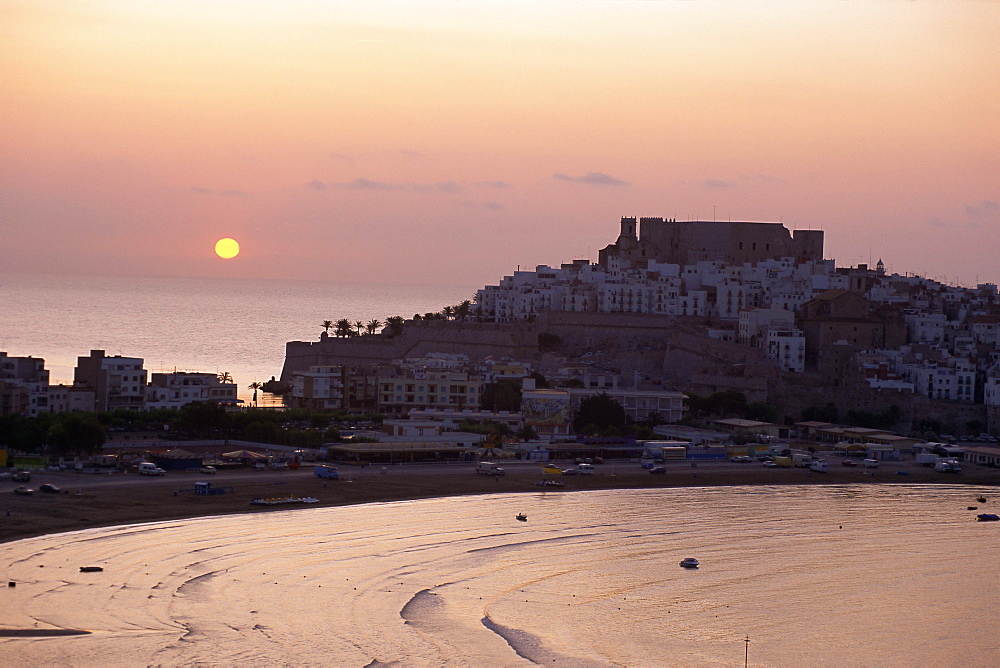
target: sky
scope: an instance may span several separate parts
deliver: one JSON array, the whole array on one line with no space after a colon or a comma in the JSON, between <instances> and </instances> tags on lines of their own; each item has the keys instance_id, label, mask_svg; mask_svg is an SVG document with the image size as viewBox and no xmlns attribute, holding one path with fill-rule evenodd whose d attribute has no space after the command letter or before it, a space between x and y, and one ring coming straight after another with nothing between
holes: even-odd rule
<instances>
[{"instance_id":1,"label":"sky","mask_svg":"<svg viewBox=\"0 0 1000 668\"><path fill-rule=\"evenodd\" d=\"M481 287L517 270L590 258L617 237L621 215L781 222L791 229L824 229L827 256L843 266L883 259L889 272L916 273L963 286L1000 281L1000 8L993 2L814 1L480 2L114 0L0 0L0 271L296 279ZM229 261L214 255L220 237L236 238L242 253Z\"/></svg>"}]
</instances>

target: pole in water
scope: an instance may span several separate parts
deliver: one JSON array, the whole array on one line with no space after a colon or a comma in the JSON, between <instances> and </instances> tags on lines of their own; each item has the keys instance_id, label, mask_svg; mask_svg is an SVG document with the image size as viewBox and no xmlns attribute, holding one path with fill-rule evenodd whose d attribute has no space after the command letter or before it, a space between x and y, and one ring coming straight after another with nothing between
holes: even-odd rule
<instances>
[{"instance_id":1,"label":"pole in water","mask_svg":"<svg viewBox=\"0 0 1000 668\"><path fill-rule=\"evenodd\" d=\"M749 635L747 634L744 641L745 643L745 668L747 668L748 664L748 649L750 640L749 639Z\"/></svg>"}]
</instances>

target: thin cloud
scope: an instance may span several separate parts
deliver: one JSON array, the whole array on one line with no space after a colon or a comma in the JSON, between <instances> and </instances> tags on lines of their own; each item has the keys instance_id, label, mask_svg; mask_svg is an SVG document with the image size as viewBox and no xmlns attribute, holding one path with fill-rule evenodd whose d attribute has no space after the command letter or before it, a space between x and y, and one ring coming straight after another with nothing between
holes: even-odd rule
<instances>
[{"instance_id":1,"label":"thin cloud","mask_svg":"<svg viewBox=\"0 0 1000 668\"><path fill-rule=\"evenodd\" d=\"M937 228L947 228L952 226L951 224L936 217L930 217L925 221L929 226Z\"/></svg>"},{"instance_id":2,"label":"thin cloud","mask_svg":"<svg viewBox=\"0 0 1000 668\"><path fill-rule=\"evenodd\" d=\"M397 190L400 186L390 183L374 181L364 178L357 178L350 182L337 184L336 187L348 189L361 190Z\"/></svg>"},{"instance_id":3,"label":"thin cloud","mask_svg":"<svg viewBox=\"0 0 1000 668\"><path fill-rule=\"evenodd\" d=\"M984 200L977 204L965 204L964 207L966 214L975 218L996 219L1000 219L1000 205L996 202L988 200Z\"/></svg>"},{"instance_id":4,"label":"thin cloud","mask_svg":"<svg viewBox=\"0 0 1000 668\"><path fill-rule=\"evenodd\" d=\"M466 208L470 208L486 210L501 210L503 207L501 203L493 201L484 201L480 202L468 200L463 200L458 203Z\"/></svg>"},{"instance_id":5,"label":"thin cloud","mask_svg":"<svg viewBox=\"0 0 1000 668\"><path fill-rule=\"evenodd\" d=\"M484 187L500 189L510 188L512 186L504 181L497 180L493 181L482 181L473 183L474 186L480 187Z\"/></svg>"},{"instance_id":6,"label":"thin cloud","mask_svg":"<svg viewBox=\"0 0 1000 668\"><path fill-rule=\"evenodd\" d=\"M347 162L352 163L354 162L354 158L350 156L343 154L333 152L328 155L333 158L343 161Z\"/></svg>"},{"instance_id":7,"label":"thin cloud","mask_svg":"<svg viewBox=\"0 0 1000 668\"><path fill-rule=\"evenodd\" d=\"M758 181L768 183L787 183L786 179L775 177L765 174L759 173L755 175L743 174L739 175L741 179L747 181Z\"/></svg>"},{"instance_id":8,"label":"thin cloud","mask_svg":"<svg viewBox=\"0 0 1000 668\"><path fill-rule=\"evenodd\" d=\"M628 182L616 178L604 173L598 172L590 172L581 176L573 176L561 173L554 174L553 178L561 180L590 185L621 186L628 185Z\"/></svg>"},{"instance_id":9,"label":"thin cloud","mask_svg":"<svg viewBox=\"0 0 1000 668\"><path fill-rule=\"evenodd\" d=\"M306 187L313 190L323 191L328 189L328 185L323 182L318 180L314 180L307 183Z\"/></svg>"},{"instance_id":10,"label":"thin cloud","mask_svg":"<svg viewBox=\"0 0 1000 668\"><path fill-rule=\"evenodd\" d=\"M719 179L714 179L710 178L703 181L701 183L704 187L709 188L730 188L736 185L732 182Z\"/></svg>"},{"instance_id":11,"label":"thin cloud","mask_svg":"<svg viewBox=\"0 0 1000 668\"><path fill-rule=\"evenodd\" d=\"M418 183L410 184L413 189L418 192L456 193L460 192L462 189L460 185L453 181L448 181L446 182L440 182L432 184L420 184Z\"/></svg>"}]
</instances>

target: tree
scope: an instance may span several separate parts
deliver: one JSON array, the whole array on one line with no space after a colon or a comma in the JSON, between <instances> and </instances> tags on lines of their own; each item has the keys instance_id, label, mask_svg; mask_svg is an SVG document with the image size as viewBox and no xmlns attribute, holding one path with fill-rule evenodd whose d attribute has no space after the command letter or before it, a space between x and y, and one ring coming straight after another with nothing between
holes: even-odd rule
<instances>
[{"instance_id":1,"label":"tree","mask_svg":"<svg viewBox=\"0 0 1000 668\"><path fill-rule=\"evenodd\" d=\"M361 321L356 321L354 324L356 331L359 336L363 334L365 327L363 322Z\"/></svg>"},{"instance_id":2,"label":"tree","mask_svg":"<svg viewBox=\"0 0 1000 668\"><path fill-rule=\"evenodd\" d=\"M603 431L612 426L622 432L626 425L626 413L621 404L606 393L601 393L586 398L582 401L574 422L574 428L578 430L585 425L593 425Z\"/></svg>"},{"instance_id":3,"label":"tree","mask_svg":"<svg viewBox=\"0 0 1000 668\"><path fill-rule=\"evenodd\" d=\"M259 381L255 381L248 385L248 389L252 389L254 391L252 399L254 405L257 405L258 391L262 389L263 385Z\"/></svg>"},{"instance_id":4,"label":"tree","mask_svg":"<svg viewBox=\"0 0 1000 668\"><path fill-rule=\"evenodd\" d=\"M458 305L454 307L454 311L456 316L464 322L471 312L471 307L472 305L470 300L464 300Z\"/></svg>"},{"instance_id":5,"label":"tree","mask_svg":"<svg viewBox=\"0 0 1000 668\"><path fill-rule=\"evenodd\" d=\"M328 334L329 333L329 329L334 326L334 322L331 320L324 320L322 324L326 333Z\"/></svg>"},{"instance_id":6,"label":"tree","mask_svg":"<svg viewBox=\"0 0 1000 668\"><path fill-rule=\"evenodd\" d=\"M450 320L453 314L454 310L452 306L445 306L441 312L446 320Z\"/></svg>"},{"instance_id":7,"label":"tree","mask_svg":"<svg viewBox=\"0 0 1000 668\"><path fill-rule=\"evenodd\" d=\"M106 439L105 429L93 414L72 413L61 419L50 427L47 434L47 439L50 447L57 455L78 455L98 453Z\"/></svg>"},{"instance_id":8,"label":"tree","mask_svg":"<svg viewBox=\"0 0 1000 668\"><path fill-rule=\"evenodd\" d=\"M221 372L217 375L219 383L233 383L233 378L229 372Z\"/></svg>"},{"instance_id":9,"label":"tree","mask_svg":"<svg viewBox=\"0 0 1000 668\"><path fill-rule=\"evenodd\" d=\"M390 337L394 337L402 333L405 320L400 316L393 316L388 318L387 319L386 324L389 330Z\"/></svg>"},{"instance_id":10,"label":"tree","mask_svg":"<svg viewBox=\"0 0 1000 668\"><path fill-rule=\"evenodd\" d=\"M342 318L335 323L335 336L345 338L351 336L353 329L351 322L347 318Z\"/></svg>"},{"instance_id":11,"label":"tree","mask_svg":"<svg viewBox=\"0 0 1000 668\"><path fill-rule=\"evenodd\" d=\"M538 438L538 434L533 425L525 424L516 432L516 436L522 441L530 441Z\"/></svg>"},{"instance_id":12,"label":"tree","mask_svg":"<svg viewBox=\"0 0 1000 668\"><path fill-rule=\"evenodd\" d=\"M377 319L373 319L368 322L366 326L366 330L369 335L374 335L378 328L382 326L382 323Z\"/></svg>"},{"instance_id":13,"label":"tree","mask_svg":"<svg viewBox=\"0 0 1000 668\"><path fill-rule=\"evenodd\" d=\"M499 411L503 410L510 411L520 411L521 399L521 386L517 381L507 380L501 380L485 385L480 396L480 407L484 410Z\"/></svg>"}]
</instances>

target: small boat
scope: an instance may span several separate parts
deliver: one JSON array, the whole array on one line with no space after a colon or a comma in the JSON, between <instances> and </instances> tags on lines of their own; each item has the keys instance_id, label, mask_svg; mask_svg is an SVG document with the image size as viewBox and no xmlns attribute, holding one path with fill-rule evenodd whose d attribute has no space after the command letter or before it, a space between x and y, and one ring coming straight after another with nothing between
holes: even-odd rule
<instances>
[{"instance_id":1,"label":"small boat","mask_svg":"<svg viewBox=\"0 0 1000 668\"><path fill-rule=\"evenodd\" d=\"M683 568L687 568L694 569L698 568L699 564L698 560L694 558L686 558L681 561L679 565Z\"/></svg>"},{"instance_id":2,"label":"small boat","mask_svg":"<svg viewBox=\"0 0 1000 668\"><path fill-rule=\"evenodd\" d=\"M987 522L1000 521L1000 515L992 514L978 514L976 520L982 522Z\"/></svg>"},{"instance_id":3,"label":"small boat","mask_svg":"<svg viewBox=\"0 0 1000 668\"><path fill-rule=\"evenodd\" d=\"M78 569L82 572L102 572L103 568L99 566L83 566Z\"/></svg>"},{"instance_id":4,"label":"small boat","mask_svg":"<svg viewBox=\"0 0 1000 668\"><path fill-rule=\"evenodd\" d=\"M527 522L527 517L524 513L519 513L515 518L519 521L523 522Z\"/></svg>"},{"instance_id":5,"label":"small boat","mask_svg":"<svg viewBox=\"0 0 1000 668\"><path fill-rule=\"evenodd\" d=\"M976 500L980 503L984 503L987 501L986 497L982 496L978 496Z\"/></svg>"},{"instance_id":6,"label":"small boat","mask_svg":"<svg viewBox=\"0 0 1000 668\"><path fill-rule=\"evenodd\" d=\"M978 509L978 506L968 506L967 509L970 510L974 510Z\"/></svg>"}]
</instances>

